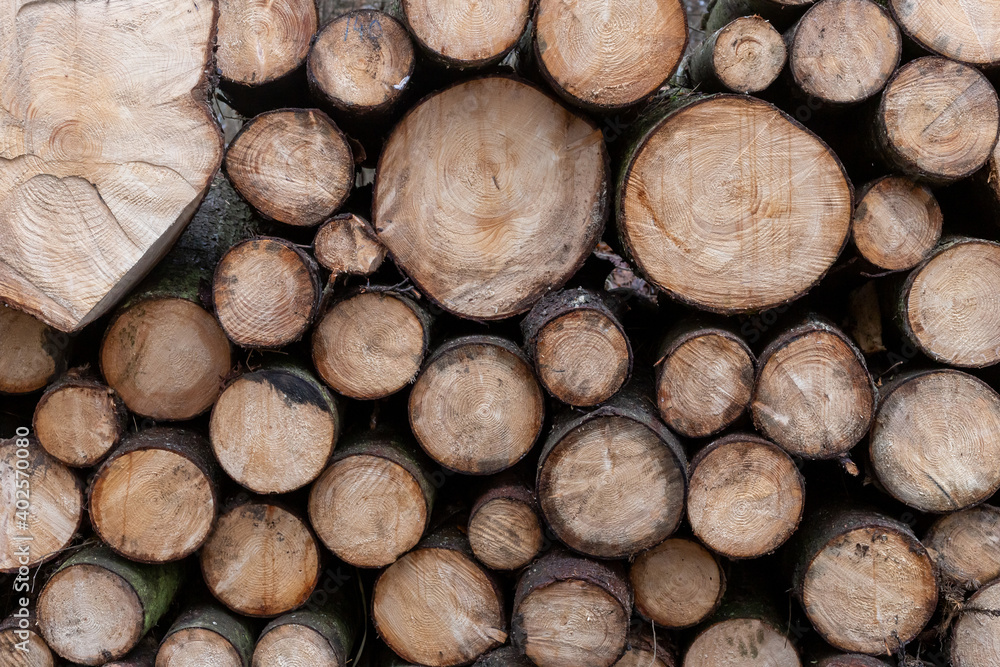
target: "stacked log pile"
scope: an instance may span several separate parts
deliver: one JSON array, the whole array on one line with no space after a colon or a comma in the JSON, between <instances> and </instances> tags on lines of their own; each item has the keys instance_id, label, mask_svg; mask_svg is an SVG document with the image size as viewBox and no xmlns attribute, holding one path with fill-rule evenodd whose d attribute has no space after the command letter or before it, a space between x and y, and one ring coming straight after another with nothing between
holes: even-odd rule
<instances>
[{"instance_id":1,"label":"stacked log pile","mask_svg":"<svg viewBox=\"0 0 1000 667\"><path fill-rule=\"evenodd\" d=\"M1000 667L1000 103L1000 11L994 2L949 0L394 0L60 0L6 3L0 11L0 665L490 667Z\"/></svg>"}]
</instances>

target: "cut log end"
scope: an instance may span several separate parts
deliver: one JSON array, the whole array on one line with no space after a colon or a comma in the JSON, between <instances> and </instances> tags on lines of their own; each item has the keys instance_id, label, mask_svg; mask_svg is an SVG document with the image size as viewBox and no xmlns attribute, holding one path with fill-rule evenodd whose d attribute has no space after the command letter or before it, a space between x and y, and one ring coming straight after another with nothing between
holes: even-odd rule
<instances>
[{"instance_id":1,"label":"cut log end","mask_svg":"<svg viewBox=\"0 0 1000 667\"><path fill-rule=\"evenodd\" d=\"M364 400L384 398L398 391L414 380L423 362L429 338L429 319L423 309L406 296L387 290L374 290L359 293L336 302L321 318L313 333L312 342L313 361L321 378L337 392L349 397Z\"/></svg>"},{"instance_id":2,"label":"cut log end","mask_svg":"<svg viewBox=\"0 0 1000 667\"><path fill-rule=\"evenodd\" d=\"M0 305L0 340L4 341L0 349L0 394L25 394L42 389L64 369L64 345L59 346L56 332L42 321L11 307Z\"/></svg>"},{"instance_id":3,"label":"cut log end","mask_svg":"<svg viewBox=\"0 0 1000 667\"><path fill-rule=\"evenodd\" d=\"M469 517L468 534L471 547L478 560L491 569L502 570L516 570L530 563L542 548L545 538L542 526L538 516L532 506L515 498L498 497L483 504Z\"/></svg>"},{"instance_id":4,"label":"cut log end","mask_svg":"<svg viewBox=\"0 0 1000 667\"><path fill-rule=\"evenodd\" d=\"M283 77L298 68L305 61L311 41L317 30L318 18L314 0L219 0L217 66L223 79L247 86L261 85Z\"/></svg>"},{"instance_id":5,"label":"cut log end","mask_svg":"<svg viewBox=\"0 0 1000 667\"><path fill-rule=\"evenodd\" d=\"M801 519L805 500L805 482L790 456L774 444L754 436L736 434L716 441L699 452L692 462L688 500L688 517L695 535L715 552L736 559L754 558L774 551L795 532Z\"/></svg>"},{"instance_id":6,"label":"cut log end","mask_svg":"<svg viewBox=\"0 0 1000 667\"><path fill-rule=\"evenodd\" d=\"M680 0L661 0L642 4L627 0L573 0L566 2L558 0L540 0L535 11L535 46L540 68L558 91L573 102L591 108L618 108L636 103L660 88L675 72L687 44L687 24L684 8Z\"/></svg>"},{"instance_id":7,"label":"cut log end","mask_svg":"<svg viewBox=\"0 0 1000 667\"><path fill-rule=\"evenodd\" d=\"M807 616L825 641L842 650L877 655L891 655L920 632L937 606L937 586L933 565L926 551L912 535L885 525L859 526L836 534L820 548L804 570L800 596Z\"/></svg>"},{"instance_id":8,"label":"cut log end","mask_svg":"<svg viewBox=\"0 0 1000 667\"><path fill-rule=\"evenodd\" d=\"M765 19L759 16L741 16L717 31L692 58L690 72L696 81L721 87L725 90L740 93L755 93L765 90L775 81L784 68L787 57L787 49L781 34Z\"/></svg>"},{"instance_id":9,"label":"cut log end","mask_svg":"<svg viewBox=\"0 0 1000 667\"><path fill-rule=\"evenodd\" d=\"M311 86L322 95L329 104L346 113L358 116L386 111L395 105L407 87L415 65L415 51L408 32L397 20L382 12L363 9L343 14L324 26L316 37L308 58L308 72Z\"/></svg>"},{"instance_id":10,"label":"cut log end","mask_svg":"<svg viewBox=\"0 0 1000 667\"><path fill-rule=\"evenodd\" d=\"M437 462L451 469L468 474L492 474L508 468L524 457L534 444L542 429L544 413L544 397L530 365L513 344L495 337L466 337L446 343L428 361L411 391L409 402L410 421L414 434L422 447Z\"/></svg>"},{"instance_id":11,"label":"cut log end","mask_svg":"<svg viewBox=\"0 0 1000 667\"><path fill-rule=\"evenodd\" d=\"M359 454L349 456L333 463L313 485L309 500L309 516L317 535L332 552L346 562L359 567L385 567L417 545L427 524L429 508L419 483L405 467L380 456Z\"/></svg>"},{"instance_id":12,"label":"cut log end","mask_svg":"<svg viewBox=\"0 0 1000 667\"><path fill-rule=\"evenodd\" d=\"M529 0L486 0L475 3L453 3L446 0L402 0L402 8L411 31L419 44L435 59L453 67L464 68L483 66L495 62L514 47L527 26L530 6Z\"/></svg>"},{"instance_id":13,"label":"cut log end","mask_svg":"<svg viewBox=\"0 0 1000 667\"><path fill-rule=\"evenodd\" d=\"M567 404L577 406L592 406L607 400L621 388L628 376L632 352L621 326L600 312L586 309L564 314L548 323L537 335L535 355L540 380L555 397Z\"/></svg>"},{"instance_id":14,"label":"cut log end","mask_svg":"<svg viewBox=\"0 0 1000 667\"><path fill-rule=\"evenodd\" d=\"M791 641L768 623L757 619L736 618L712 624L699 634L692 643L684 657L683 667L801 667L802 663Z\"/></svg>"},{"instance_id":15,"label":"cut log end","mask_svg":"<svg viewBox=\"0 0 1000 667\"><path fill-rule=\"evenodd\" d=\"M101 369L106 380L133 412L157 420L184 420L192 418L208 410L219 396L222 380L230 371L231 353L229 341L215 318L197 304L182 298L154 298L143 300L127 308L112 321L101 345L100 357Z\"/></svg>"},{"instance_id":16,"label":"cut log end","mask_svg":"<svg viewBox=\"0 0 1000 667\"><path fill-rule=\"evenodd\" d=\"M345 667L345 662L326 638L314 629L304 625L292 623L286 623L273 628L261 636L254 650L252 667L277 667L281 665L320 665L332 667Z\"/></svg>"},{"instance_id":17,"label":"cut log end","mask_svg":"<svg viewBox=\"0 0 1000 667\"><path fill-rule=\"evenodd\" d=\"M657 433L639 421L620 416L597 416L573 428L554 444L539 464L537 487L540 505L548 523L561 541L576 551L601 558L621 558L659 543L675 530L683 513L685 490L685 473L683 464Z\"/></svg>"},{"instance_id":18,"label":"cut log end","mask_svg":"<svg viewBox=\"0 0 1000 667\"><path fill-rule=\"evenodd\" d=\"M50 387L38 402L32 420L33 427L40 444L50 454L67 465L78 467L87 467L96 464L117 444L124 431L124 407L113 391L100 382L69 377L64 381Z\"/></svg>"},{"instance_id":19,"label":"cut log end","mask_svg":"<svg viewBox=\"0 0 1000 667\"><path fill-rule=\"evenodd\" d=\"M300 226L314 226L329 218L346 200L354 184L354 157L346 137L323 112L313 109L282 109L261 114L249 121L231 143L225 158L226 171L235 188L261 213L280 222Z\"/></svg>"},{"instance_id":20,"label":"cut log end","mask_svg":"<svg viewBox=\"0 0 1000 667\"><path fill-rule=\"evenodd\" d=\"M742 415L749 405L754 382L754 362L752 354L746 344L736 336L723 330L704 329L692 332L670 346L660 364L656 386L659 412L667 425L677 432L688 437L705 437L724 429Z\"/></svg>"},{"instance_id":21,"label":"cut log end","mask_svg":"<svg viewBox=\"0 0 1000 667\"><path fill-rule=\"evenodd\" d=\"M830 459L844 455L852 449L868 431L875 411L875 390L861 354L846 335L831 326L807 324L781 335L761 355L759 372L751 405L753 419L760 432L792 454L808 458Z\"/></svg>"},{"instance_id":22,"label":"cut log end","mask_svg":"<svg viewBox=\"0 0 1000 667\"><path fill-rule=\"evenodd\" d=\"M375 272L382 264L386 256L386 249L378 240L369 222L359 216L349 213L335 216L326 222L318 229L314 242L314 250L316 261L336 275L343 274L367 276Z\"/></svg>"},{"instance_id":23,"label":"cut log end","mask_svg":"<svg viewBox=\"0 0 1000 667\"><path fill-rule=\"evenodd\" d=\"M885 157L891 165L909 175L936 183L947 183L972 174L986 163L996 144L1000 114L996 92L984 75L972 67L937 57L925 57L911 61L896 71L883 93L876 120L876 136Z\"/></svg>"},{"instance_id":24,"label":"cut log end","mask_svg":"<svg viewBox=\"0 0 1000 667\"><path fill-rule=\"evenodd\" d=\"M290 512L274 505L261 502L250 502L235 507L220 517L214 530L200 553L201 570L206 584L214 596L235 612L249 616L276 616L301 605L309 598L320 578L320 554L318 545L305 522Z\"/></svg>"},{"instance_id":25,"label":"cut log end","mask_svg":"<svg viewBox=\"0 0 1000 667\"><path fill-rule=\"evenodd\" d=\"M905 177L889 176L878 180L868 186L855 211L852 231L854 244L862 256L878 268L891 271L910 269L927 257L936 245L941 236L943 217L940 207L930 189Z\"/></svg>"},{"instance_id":26,"label":"cut log end","mask_svg":"<svg viewBox=\"0 0 1000 667\"><path fill-rule=\"evenodd\" d=\"M0 653L7 662L3 663L12 667L56 667L56 662L51 650L39 634L34 630L20 630L15 627L5 627L0 630ZM27 639L19 633L27 631Z\"/></svg>"},{"instance_id":27,"label":"cut log end","mask_svg":"<svg viewBox=\"0 0 1000 667\"><path fill-rule=\"evenodd\" d=\"M646 135L627 167L619 200L619 226L624 244L649 281L678 299L706 310L729 314L764 309L795 299L816 283L838 257L849 233L852 205L851 187L839 162L827 146L772 105L746 96L723 95L700 98L668 116ZM757 151L760 145L781 146L780 150Z\"/></svg>"},{"instance_id":28,"label":"cut log end","mask_svg":"<svg viewBox=\"0 0 1000 667\"><path fill-rule=\"evenodd\" d=\"M1000 580L981 589L966 602L953 629L951 648L952 666L957 667L970 667L1000 665Z\"/></svg>"},{"instance_id":29,"label":"cut log end","mask_svg":"<svg viewBox=\"0 0 1000 667\"><path fill-rule=\"evenodd\" d=\"M721 602L725 587L724 575L714 556L700 544L692 540L681 538L670 538L659 545L638 555L631 566L630 579L634 591L636 608L644 617L665 628L684 628L698 624L715 611Z\"/></svg>"},{"instance_id":30,"label":"cut log end","mask_svg":"<svg viewBox=\"0 0 1000 667\"><path fill-rule=\"evenodd\" d=\"M988 505L982 505L943 516L932 525L923 541L928 550L935 556L936 564L944 577L965 587L973 589L1000 577L1000 508Z\"/></svg>"},{"instance_id":31,"label":"cut log end","mask_svg":"<svg viewBox=\"0 0 1000 667\"><path fill-rule=\"evenodd\" d=\"M507 635L503 604L489 576L469 557L455 550L438 548L422 548L409 553L388 568L376 582L373 595L373 619L380 636L392 650L409 662L434 667L445 667L470 663L485 652L506 642Z\"/></svg>"},{"instance_id":32,"label":"cut log end","mask_svg":"<svg viewBox=\"0 0 1000 667\"><path fill-rule=\"evenodd\" d=\"M910 2L906 0L890 0L888 4L904 32L925 49L955 60L971 64L988 66L1000 63L1000 8L991 2L976 6L976 11L968 11L960 0L932 0L928 2Z\"/></svg>"},{"instance_id":33,"label":"cut log end","mask_svg":"<svg viewBox=\"0 0 1000 667\"><path fill-rule=\"evenodd\" d=\"M905 378L889 388L880 405L870 436L870 454L874 472L884 488L901 502L924 512L951 512L982 502L1000 489L1000 443L994 435L1000 431L1000 395L979 379L954 369L921 373Z\"/></svg>"},{"instance_id":34,"label":"cut log end","mask_svg":"<svg viewBox=\"0 0 1000 667\"><path fill-rule=\"evenodd\" d=\"M56 556L61 550L69 545L80 525L84 509L84 499L81 482L70 469L46 453L34 439L29 439L26 447L18 446L18 440L0 440L0 472L7 481L0 491L0 506L7 508L0 524L0 538L9 548L0 553L0 572L16 572L20 566L33 567ZM28 563L22 562L16 552L16 546L26 544L24 537L31 537ZM19 484L26 481L30 496L29 507L22 512L26 493ZM17 515L27 515L25 526ZM17 455L27 449L27 457ZM27 469L18 463L28 461Z\"/></svg>"},{"instance_id":35,"label":"cut log end","mask_svg":"<svg viewBox=\"0 0 1000 667\"><path fill-rule=\"evenodd\" d=\"M392 133L379 160L373 206L377 234L402 270L413 279L422 293L454 315L481 320L502 319L528 310L543 294L564 284L592 251L602 231L607 210L606 154L601 132L588 121L574 115L535 87L508 78L493 77L464 82L435 94L410 111Z\"/></svg>"},{"instance_id":36,"label":"cut log end","mask_svg":"<svg viewBox=\"0 0 1000 667\"><path fill-rule=\"evenodd\" d=\"M898 27L886 10L871 0L825 0L815 4L800 20L793 30L789 58L789 66L793 81L811 98L832 104L854 104L866 100L882 89L898 65L902 49L902 40Z\"/></svg>"},{"instance_id":37,"label":"cut log end","mask_svg":"<svg viewBox=\"0 0 1000 667\"><path fill-rule=\"evenodd\" d=\"M227 639L212 630L204 628L185 628L169 635L161 644L156 656L155 667L187 667L191 665L211 665L215 667L244 667L244 663L239 653Z\"/></svg>"},{"instance_id":38,"label":"cut log end","mask_svg":"<svg viewBox=\"0 0 1000 667\"><path fill-rule=\"evenodd\" d=\"M284 493L300 488L317 478L329 460L340 433L340 416L330 394L316 379L292 369L275 367L262 369L245 374L231 383L221 395L212 412L209 428L213 452L227 474L243 486L258 493Z\"/></svg>"},{"instance_id":39,"label":"cut log end","mask_svg":"<svg viewBox=\"0 0 1000 667\"><path fill-rule=\"evenodd\" d=\"M321 287L315 262L304 252L287 240L275 238L255 238L236 245L228 251L217 266L213 283L213 299L217 316L228 337L239 346L250 348L278 348L298 340L310 326L319 309Z\"/></svg>"},{"instance_id":40,"label":"cut log end","mask_svg":"<svg viewBox=\"0 0 1000 667\"><path fill-rule=\"evenodd\" d=\"M917 346L935 360L951 365L967 367L982 367L1000 363L1000 307L995 302L994 296L1000 288L1000 245L988 241L964 240L946 246L911 274L904 289L902 306L904 329Z\"/></svg>"}]
</instances>

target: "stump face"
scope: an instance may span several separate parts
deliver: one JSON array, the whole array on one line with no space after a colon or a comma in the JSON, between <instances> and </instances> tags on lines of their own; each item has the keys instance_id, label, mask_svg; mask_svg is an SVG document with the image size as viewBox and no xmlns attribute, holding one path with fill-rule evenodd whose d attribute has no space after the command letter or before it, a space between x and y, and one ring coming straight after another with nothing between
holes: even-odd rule
<instances>
[{"instance_id":1,"label":"stump face","mask_svg":"<svg viewBox=\"0 0 1000 667\"><path fill-rule=\"evenodd\" d=\"M658 287L678 299L707 310L728 314L764 309L797 298L819 280L840 254L849 233L853 193L839 162L826 145L773 106L752 98L722 95L701 99L672 114L646 137L629 166L619 200L619 220L622 239L643 273Z\"/></svg>"},{"instance_id":2,"label":"stump face","mask_svg":"<svg viewBox=\"0 0 1000 667\"><path fill-rule=\"evenodd\" d=\"M222 158L222 137L204 102L208 87L206 76L214 42L215 5L193 1L152 0L141 5L62 1L38 3L8 3L0 12L0 117L0 271L0 300L14 304L64 331L77 330L106 312L160 259L192 216Z\"/></svg>"},{"instance_id":3,"label":"stump face","mask_svg":"<svg viewBox=\"0 0 1000 667\"><path fill-rule=\"evenodd\" d=\"M982 367L1000 362L1000 306L994 301L1000 286L1000 245L983 240L959 243L937 254L914 272L909 289L905 292L906 325L917 343L932 358L946 364L970 367Z\"/></svg>"},{"instance_id":4,"label":"stump face","mask_svg":"<svg viewBox=\"0 0 1000 667\"><path fill-rule=\"evenodd\" d=\"M215 667L243 667L242 659L234 647L218 633L202 628L186 628L171 634L162 642L156 656L156 667L188 667L192 665L211 665Z\"/></svg>"},{"instance_id":5,"label":"stump face","mask_svg":"<svg viewBox=\"0 0 1000 667\"><path fill-rule=\"evenodd\" d=\"M520 617L524 634L523 646L525 653L535 664L547 667L608 667L614 664L622 653L629 619L620 602L606 590L590 582L570 579L556 582L532 592L525 597L514 613Z\"/></svg>"},{"instance_id":6,"label":"stump face","mask_svg":"<svg viewBox=\"0 0 1000 667\"><path fill-rule=\"evenodd\" d=\"M538 477L539 502L549 524L562 541L577 551L601 558L620 558L659 543L675 530L683 513L685 486L684 473L670 448L651 430L638 422L622 417L610 416L592 419L566 434L540 465Z\"/></svg>"},{"instance_id":7,"label":"stump face","mask_svg":"<svg viewBox=\"0 0 1000 667\"><path fill-rule=\"evenodd\" d=\"M506 642L504 611L492 583L484 571L469 558L459 552L446 549L429 548L414 550L389 567L376 582L373 597L373 618L380 637L406 661L432 667L443 667L469 663L486 651Z\"/></svg>"},{"instance_id":8,"label":"stump face","mask_svg":"<svg viewBox=\"0 0 1000 667\"><path fill-rule=\"evenodd\" d=\"M906 643L923 629L937 606L937 584L933 565L926 552L915 539L901 532L878 527L864 527L849 531L830 540L809 563L802 583L802 604L810 621L825 640L841 650L879 655L893 654L901 643Z\"/></svg>"},{"instance_id":9,"label":"stump face","mask_svg":"<svg viewBox=\"0 0 1000 667\"><path fill-rule=\"evenodd\" d=\"M590 122L572 114L539 90L511 79L495 77L464 82L431 96L411 111L393 131L380 158L373 209L377 233L401 269L417 283L421 292L450 312L461 317L486 320L501 319L525 311L547 291L561 286L580 267L597 242L606 216L606 154L601 133Z\"/></svg>"},{"instance_id":10,"label":"stump face","mask_svg":"<svg viewBox=\"0 0 1000 667\"><path fill-rule=\"evenodd\" d=\"M100 470L92 486L89 498L91 518L97 533L114 550L128 558L142 562L159 562L177 560L191 554L204 542L212 528L216 512L215 499L210 480L198 466L188 459L169 450L145 449L121 455Z\"/></svg>"},{"instance_id":11,"label":"stump face","mask_svg":"<svg viewBox=\"0 0 1000 667\"><path fill-rule=\"evenodd\" d=\"M650 2L635 0L540 0L535 13L536 51L542 72L565 94L586 106L619 107L637 102L655 91L675 72L687 43L687 26L683 4L678 0L657 0Z\"/></svg>"},{"instance_id":12,"label":"stump face","mask_svg":"<svg viewBox=\"0 0 1000 667\"><path fill-rule=\"evenodd\" d=\"M959 371L941 370L919 375L906 381L891 391L882 401L870 435L872 464L876 476L887 491L902 502L921 511L946 512L962 509L987 499L1000 489L1000 396L982 381Z\"/></svg>"},{"instance_id":13,"label":"stump face","mask_svg":"<svg viewBox=\"0 0 1000 667\"><path fill-rule=\"evenodd\" d=\"M788 638L778 632L768 624L756 619L737 618L714 624L697 636L685 656L682 667L802 667L797 652Z\"/></svg>"},{"instance_id":14,"label":"stump face","mask_svg":"<svg viewBox=\"0 0 1000 667\"><path fill-rule=\"evenodd\" d=\"M88 564L77 564L56 572L39 595L37 611L39 626L48 645L57 653L68 660L87 665L95 665L124 656L141 638L144 628L144 612L139 597L129 583L120 576L99 566Z\"/></svg>"},{"instance_id":15,"label":"stump face","mask_svg":"<svg viewBox=\"0 0 1000 667\"><path fill-rule=\"evenodd\" d=\"M33 419L33 425L38 438L47 452L68 465L83 467L94 465L105 456L118 441L124 429L119 419L119 407L110 389L94 384L68 385L48 394L39 401Z\"/></svg>"}]
</instances>

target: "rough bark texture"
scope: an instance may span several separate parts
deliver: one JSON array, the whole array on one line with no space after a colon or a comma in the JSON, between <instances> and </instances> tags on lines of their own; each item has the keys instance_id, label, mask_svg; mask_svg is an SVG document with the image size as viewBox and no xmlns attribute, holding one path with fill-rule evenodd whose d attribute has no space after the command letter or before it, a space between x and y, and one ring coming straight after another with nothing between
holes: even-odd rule
<instances>
[{"instance_id":1,"label":"rough bark texture","mask_svg":"<svg viewBox=\"0 0 1000 667\"><path fill-rule=\"evenodd\" d=\"M140 562L155 563L179 560L191 554L201 546L208 537L216 518L220 501L218 490L220 471L211 453L207 440L193 432L174 428L153 427L126 438L93 475L88 495L89 514L95 531L105 543L122 556Z\"/></svg>"},{"instance_id":2,"label":"rough bark texture","mask_svg":"<svg viewBox=\"0 0 1000 667\"><path fill-rule=\"evenodd\" d=\"M653 546L673 533L682 518L687 481L687 459L677 440L657 417L653 404L639 384L634 383L604 405L582 416L567 412L554 425L540 455L536 485L540 506L548 524L563 543L581 553L601 558L621 558ZM621 488L629 488L629 493L621 493Z\"/></svg>"},{"instance_id":3,"label":"rough bark texture","mask_svg":"<svg viewBox=\"0 0 1000 667\"><path fill-rule=\"evenodd\" d=\"M8 2L0 13L0 73L3 122L0 131L0 255L0 301L12 304L64 331L76 331L108 311L159 261L184 229L218 169L222 155L222 137L207 104L217 11L215 2L157 0L138 7L86 2L46 2L28 7Z\"/></svg>"},{"instance_id":4,"label":"rough bark texture","mask_svg":"<svg viewBox=\"0 0 1000 667\"><path fill-rule=\"evenodd\" d=\"M791 25L813 4L814 0L714 0L704 18L703 26L707 33L711 33L719 29L738 17L758 15L766 19L780 29L784 29Z\"/></svg>"}]
</instances>

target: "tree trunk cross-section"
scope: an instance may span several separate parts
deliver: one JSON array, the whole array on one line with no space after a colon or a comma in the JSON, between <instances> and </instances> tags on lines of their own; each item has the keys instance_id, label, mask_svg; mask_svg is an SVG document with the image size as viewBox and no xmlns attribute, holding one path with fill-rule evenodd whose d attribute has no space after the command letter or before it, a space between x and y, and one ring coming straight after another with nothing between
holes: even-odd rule
<instances>
[{"instance_id":1,"label":"tree trunk cross-section","mask_svg":"<svg viewBox=\"0 0 1000 667\"><path fill-rule=\"evenodd\" d=\"M305 60L318 23L316 6L312 0L219 0L219 9L217 62L220 73L224 79L247 86L261 85L283 77L298 68Z\"/></svg>"},{"instance_id":2,"label":"tree trunk cross-section","mask_svg":"<svg viewBox=\"0 0 1000 667\"><path fill-rule=\"evenodd\" d=\"M0 299L27 311L63 331L77 330L106 312L152 268L186 226L219 166L223 140L205 102L215 29L216 5L211 2L160 0L141 3L58 0L53 2L7 2L0 11L0 184Z\"/></svg>"},{"instance_id":3,"label":"tree trunk cross-section","mask_svg":"<svg viewBox=\"0 0 1000 667\"><path fill-rule=\"evenodd\" d=\"M512 476L501 476L480 495L470 512L467 533L471 547L478 560L491 569L500 570L517 570L529 564L542 549L545 539L543 526L538 514L537 505L533 491Z\"/></svg>"},{"instance_id":4,"label":"tree trunk cross-section","mask_svg":"<svg viewBox=\"0 0 1000 667\"><path fill-rule=\"evenodd\" d=\"M1000 580L981 589L966 602L954 626L951 644L952 667L994 667L1000 664Z\"/></svg>"},{"instance_id":5,"label":"tree trunk cross-section","mask_svg":"<svg viewBox=\"0 0 1000 667\"><path fill-rule=\"evenodd\" d=\"M5 667L56 667L56 662L52 652L40 635L34 618L29 619L29 628L24 629L19 626L20 619L11 616L0 623L0 654L6 657Z\"/></svg>"},{"instance_id":6,"label":"tree trunk cross-section","mask_svg":"<svg viewBox=\"0 0 1000 667\"><path fill-rule=\"evenodd\" d=\"M697 98L664 118L645 134L625 163L618 200L619 229L625 248L648 279L673 297L705 310L728 314L764 309L798 298L822 277L840 254L849 234L853 193L840 162L819 138L766 102L733 94Z\"/></svg>"},{"instance_id":7,"label":"tree trunk cross-section","mask_svg":"<svg viewBox=\"0 0 1000 667\"><path fill-rule=\"evenodd\" d=\"M938 243L942 230L943 217L939 204L930 189L906 177L898 176L886 176L866 185L862 190L854 215L852 229L853 241L862 257L880 269L895 271L910 269L927 257Z\"/></svg>"},{"instance_id":8,"label":"tree trunk cross-section","mask_svg":"<svg viewBox=\"0 0 1000 667\"><path fill-rule=\"evenodd\" d=\"M381 155L376 179L373 209L377 234L401 269L414 280L421 292L456 316L480 320L502 319L526 311L549 290L562 286L587 258L602 232L607 211L607 157L601 133L592 123L571 113L536 88L509 78L495 77L467 81L432 95L411 111L395 128Z\"/></svg>"},{"instance_id":9,"label":"tree trunk cross-section","mask_svg":"<svg viewBox=\"0 0 1000 667\"><path fill-rule=\"evenodd\" d=\"M935 553L937 566L945 578L967 588L976 589L982 585L1000 577L1000 508L984 504L940 517L930 528L923 541L928 550Z\"/></svg>"},{"instance_id":10,"label":"tree trunk cross-section","mask_svg":"<svg viewBox=\"0 0 1000 667\"><path fill-rule=\"evenodd\" d=\"M50 386L38 401L34 413L32 423L36 436L47 452L67 465L77 467L89 467L101 460L119 441L125 430L126 411L123 403L110 388L77 369L69 372Z\"/></svg>"},{"instance_id":11,"label":"tree trunk cross-section","mask_svg":"<svg viewBox=\"0 0 1000 667\"><path fill-rule=\"evenodd\" d=\"M665 628L685 628L698 624L714 612L721 602L725 591L725 576L716 558L703 546L695 540L674 537L666 540L653 548L638 554L632 564L629 575L635 598L636 609L644 617Z\"/></svg>"},{"instance_id":12,"label":"tree trunk cross-section","mask_svg":"<svg viewBox=\"0 0 1000 667\"><path fill-rule=\"evenodd\" d=\"M695 638L684 657L683 667L801 667L802 663L792 642L771 622L756 618L731 618L710 625Z\"/></svg>"},{"instance_id":13,"label":"tree trunk cross-section","mask_svg":"<svg viewBox=\"0 0 1000 667\"><path fill-rule=\"evenodd\" d=\"M216 667L249 667L254 645L252 628L247 620L236 616L215 605L201 605L182 612L166 633L156 655L156 667L188 667L194 665L202 665Z\"/></svg>"},{"instance_id":14,"label":"tree trunk cross-section","mask_svg":"<svg viewBox=\"0 0 1000 667\"><path fill-rule=\"evenodd\" d=\"M386 249L378 240L373 229L368 221L355 214L346 213L337 215L322 224L317 231L314 243L314 252L316 260L335 275L345 274L366 276L372 274L380 267L386 256Z\"/></svg>"},{"instance_id":15,"label":"tree trunk cross-section","mask_svg":"<svg viewBox=\"0 0 1000 667\"><path fill-rule=\"evenodd\" d=\"M354 622L357 610L352 603L354 599L342 591L333 591L325 604L310 604L305 608L282 616L269 623L262 631L253 652L253 667L274 667L314 665L325 667L345 667L351 663L350 652L356 638L358 623Z\"/></svg>"},{"instance_id":16,"label":"tree trunk cross-section","mask_svg":"<svg viewBox=\"0 0 1000 667\"><path fill-rule=\"evenodd\" d=\"M0 306L0 351L0 394L24 394L40 390L66 369L66 345L59 346L56 332L49 326L35 317L6 306Z\"/></svg>"},{"instance_id":17,"label":"tree trunk cross-section","mask_svg":"<svg viewBox=\"0 0 1000 667\"><path fill-rule=\"evenodd\" d=\"M675 72L687 45L688 32L684 8L680 0L655 0L649 3L638 0L540 0L535 11L535 49L540 69L557 91L573 103L590 108L603 109L624 107L642 100L660 88Z\"/></svg>"},{"instance_id":18,"label":"tree trunk cross-section","mask_svg":"<svg viewBox=\"0 0 1000 667\"><path fill-rule=\"evenodd\" d=\"M530 0L482 0L478 2L453 2L449 0L401 0L400 4L411 32L417 42L431 58L447 66L463 69L488 65L496 62L515 46L527 26L529 18Z\"/></svg>"},{"instance_id":19,"label":"tree trunk cross-section","mask_svg":"<svg viewBox=\"0 0 1000 667\"><path fill-rule=\"evenodd\" d=\"M712 89L742 93L757 93L769 87L777 78L783 69L787 58L787 49L780 33L766 20L758 16L745 16L736 19L712 34L692 56L688 68L688 73L700 89Z\"/></svg>"},{"instance_id":20,"label":"tree trunk cross-section","mask_svg":"<svg viewBox=\"0 0 1000 667\"><path fill-rule=\"evenodd\" d=\"M891 0L887 3L904 32L921 46L931 51L955 60L973 65L993 66L1000 63L1000 6L992 2L971 2L967 0Z\"/></svg>"}]
</instances>

